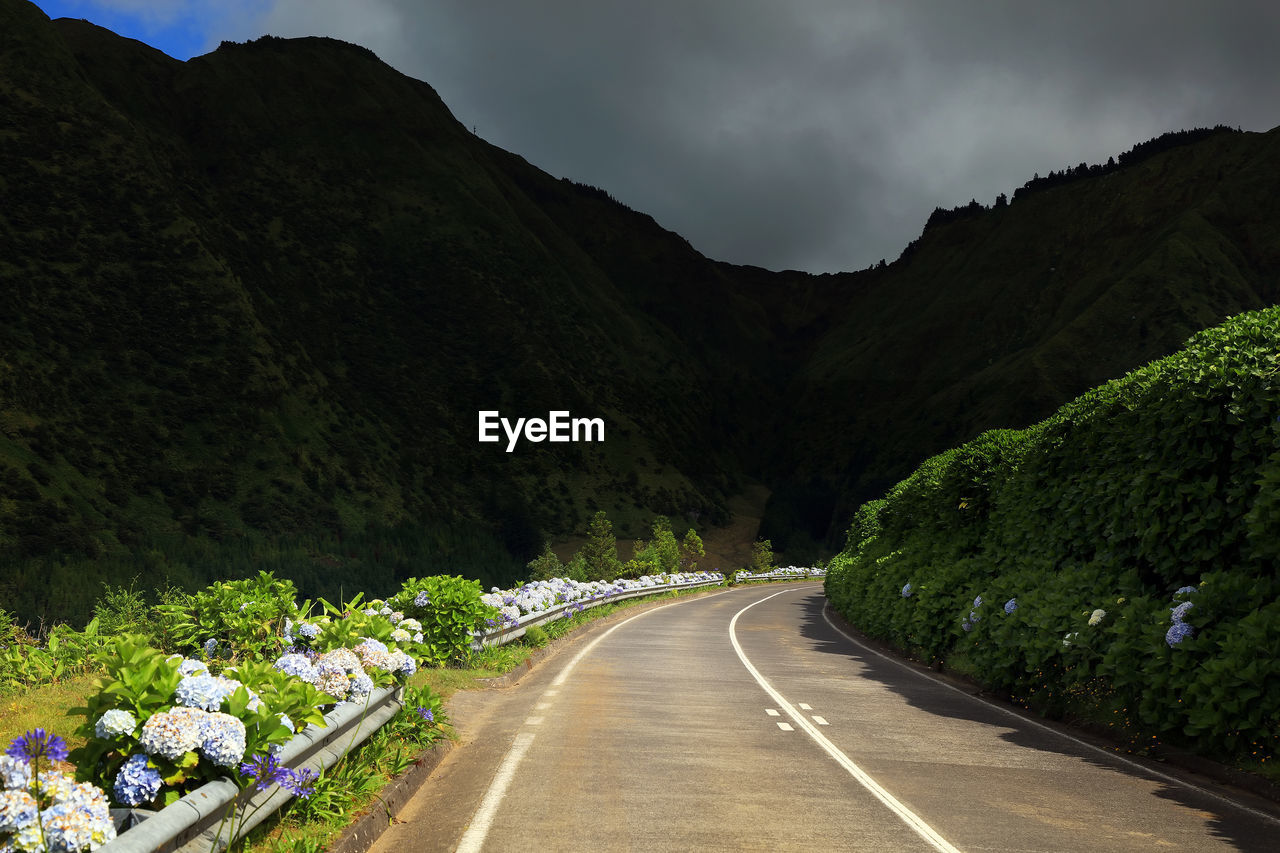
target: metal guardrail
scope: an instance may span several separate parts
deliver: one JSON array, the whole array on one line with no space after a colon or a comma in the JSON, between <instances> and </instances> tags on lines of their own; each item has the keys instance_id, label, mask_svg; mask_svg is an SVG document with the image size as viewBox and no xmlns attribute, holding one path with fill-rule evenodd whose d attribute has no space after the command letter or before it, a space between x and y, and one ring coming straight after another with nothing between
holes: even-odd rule
<instances>
[{"instance_id":1,"label":"metal guardrail","mask_svg":"<svg viewBox=\"0 0 1280 853\"><path fill-rule=\"evenodd\" d=\"M151 816L137 810L123 810L141 818L139 822L121 833L116 839L96 849L107 853L207 853L225 848L284 806L293 795L276 784L260 792L254 788L242 790L226 777L201 786ZM284 768L320 771L333 765L391 719L403 708L403 687L376 688L362 704L346 703L325 715L326 726L309 725L283 746L279 761ZM641 588L586 601L569 602L547 611L527 615L514 624L473 637L473 648L509 643L523 635L528 627L553 620L573 608L586 609L603 604L668 591L716 585L723 581L716 580L681 584L668 584Z\"/></svg>"},{"instance_id":2,"label":"metal guardrail","mask_svg":"<svg viewBox=\"0 0 1280 853\"><path fill-rule=\"evenodd\" d=\"M748 580L762 580L766 581L783 580L801 581L821 578L825 578L826 572L802 575L775 575L771 574L745 575L736 575L737 581Z\"/></svg>"},{"instance_id":3,"label":"metal guardrail","mask_svg":"<svg viewBox=\"0 0 1280 853\"><path fill-rule=\"evenodd\" d=\"M528 627L537 626L561 617L568 611L576 608L580 611L605 604L667 591L690 589L721 584L723 580L711 580L688 583L657 585L591 599L564 603L550 610L524 615L516 623L472 636L472 648L478 650L487 646L504 645L524 635Z\"/></svg>"},{"instance_id":4,"label":"metal guardrail","mask_svg":"<svg viewBox=\"0 0 1280 853\"><path fill-rule=\"evenodd\" d=\"M282 807L293 795L276 784L260 792L254 788L242 790L229 779L223 778L203 785L153 815L149 816L98 849L107 853L204 853L223 849ZM346 703L325 715L326 726L309 725L283 746L280 758L281 765L295 770L305 768L317 771L330 767L398 713L403 707L402 688L398 686L373 690L365 703Z\"/></svg>"}]
</instances>

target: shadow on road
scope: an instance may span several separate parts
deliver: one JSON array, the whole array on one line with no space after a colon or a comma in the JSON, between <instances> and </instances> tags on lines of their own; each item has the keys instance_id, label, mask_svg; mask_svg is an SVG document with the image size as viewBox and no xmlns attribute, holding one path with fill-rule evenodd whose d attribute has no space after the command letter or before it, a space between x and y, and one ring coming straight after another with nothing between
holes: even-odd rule
<instances>
[{"instance_id":1,"label":"shadow on road","mask_svg":"<svg viewBox=\"0 0 1280 853\"><path fill-rule=\"evenodd\" d=\"M910 705L934 715L971 721L1006 729L999 737L1013 745L1070 756L1100 767L1158 784L1158 796L1212 816L1209 825L1213 834L1243 851L1276 851L1280 825L1244 811L1202 791L1166 781L1155 774L1166 772L1163 768L1142 769L1110 755L1087 748L1037 724L1011 706L1002 706L957 690L908 663L896 659L887 660L879 655L893 655L870 641L851 638L833 629L822 615L827 598L817 589L793 602L802 614L800 635L809 641L814 651L840 656L857 665L857 676L874 680L904 698ZM1257 809L1274 815L1280 812L1274 805L1259 803ZM1141 765L1143 760L1125 756ZM1088 741L1090 736L1072 734ZM842 621L833 612L832 621Z\"/></svg>"}]
</instances>

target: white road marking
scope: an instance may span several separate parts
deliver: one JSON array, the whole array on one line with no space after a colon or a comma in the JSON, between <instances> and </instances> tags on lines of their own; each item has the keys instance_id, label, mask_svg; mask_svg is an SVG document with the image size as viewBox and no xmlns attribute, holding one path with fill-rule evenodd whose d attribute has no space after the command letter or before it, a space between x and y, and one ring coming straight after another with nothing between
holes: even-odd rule
<instances>
[{"instance_id":1,"label":"white road marking","mask_svg":"<svg viewBox=\"0 0 1280 853\"><path fill-rule=\"evenodd\" d=\"M811 706L805 703L799 703L798 706L801 710L807 711L812 710Z\"/></svg>"},{"instance_id":2,"label":"white road marking","mask_svg":"<svg viewBox=\"0 0 1280 853\"><path fill-rule=\"evenodd\" d=\"M756 601L736 613L729 622L729 636L733 647L744 666L776 704L788 713L794 722L875 797L936 850L940 853L959 853L959 851L923 820L881 786L828 739L778 692L751 663L737 639L735 629L739 617L749 609L772 598L794 590L783 590Z\"/></svg>"},{"instance_id":3,"label":"white road marking","mask_svg":"<svg viewBox=\"0 0 1280 853\"><path fill-rule=\"evenodd\" d=\"M1023 723L1034 726L1113 760L1121 762L1159 779L1197 792L1239 810L1264 819L1274 824L1280 824L1280 818L1247 806L1187 781L1164 773L1082 740L1017 713L1010 709L983 699L943 681L931 677L862 643L831 620L824 605L823 616L827 624L859 648L871 653L934 684L945 687L1010 716Z\"/></svg>"},{"instance_id":4,"label":"white road marking","mask_svg":"<svg viewBox=\"0 0 1280 853\"><path fill-rule=\"evenodd\" d=\"M785 722L778 722L777 725L781 730L786 731L794 731L793 727L789 724Z\"/></svg>"},{"instance_id":5,"label":"white road marking","mask_svg":"<svg viewBox=\"0 0 1280 853\"><path fill-rule=\"evenodd\" d=\"M812 717L813 721L819 725L825 726L829 724L828 723L823 716L813 715Z\"/></svg>"},{"instance_id":6,"label":"white road marking","mask_svg":"<svg viewBox=\"0 0 1280 853\"><path fill-rule=\"evenodd\" d=\"M544 716L533 716L525 719L525 725L535 726L540 724L544 720Z\"/></svg>"},{"instance_id":7,"label":"white road marking","mask_svg":"<svg viewBox=\"0 0 1280 853\"><path fill-rule=\"evenodd\" d=\"M767 715L775 717L780 716L779 710L769 708L765 711Z\"/></svg>"},{"instance_id":8,"label":"white road marking","mask_svg":"<svg viewBox=\"0 0 1280 853\"><path fill-rule=\"evenodd\" d=\"M504 757L469 826L456 848L454 853L477 853L482 849L497 811L513 778L517 766L524 756L534 738L534 733L522 732L515 737L512 746ZM590 643L566 665L553 681L550 688L544 692L544 696L554 695L576 665L600 642L614 631L632 621L659 610L725 594L728 590L695 599L685 599L649 609L628 618L611 627ZM537 725L529 721L536 719L539 723L543 718L529 718L525 723Z\"/></svg>"},{"instance_id":9,"label":"white road marking","mask_svg":"<svg viewBox=\"0 0 1280 853\"><path fill-rule=\"evenodd\" d=\"M534 739L534 734L525 732L517 735L511 748L503 759L497 773L471 823L456 849L457 853L477 853L481 850L499 805L514 776L515 769Z\"/></svg>"},{"instance_id":10,"label":"white road marking","mask_svg":"<svg viewBox=\"0 0 1280 853\"><path fill-rule=\"evenodd\" d=\"M543 702L536 705L534 710L547 710L552 707L552 703L548 702Z\"/></svg>"}]
</instances>

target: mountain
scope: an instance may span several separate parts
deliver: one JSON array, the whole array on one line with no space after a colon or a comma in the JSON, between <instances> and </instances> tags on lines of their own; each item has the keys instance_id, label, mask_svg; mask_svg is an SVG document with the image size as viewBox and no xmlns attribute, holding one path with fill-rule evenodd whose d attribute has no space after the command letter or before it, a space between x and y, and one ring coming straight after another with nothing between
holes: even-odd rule
<instances>
[{"instance_id":1,"label":"mountain","mask_svg":"<svg viewBox=\"0 0 1280 853\"><path fill-rule=\"evenodd\" d=\"M306 596L393 589L406 576L449 571L497 583L514 579L545 538L581 533L594 510L605 509L623 537L642 536L655 513L703 528L728 521L728 500L756 481L775 490L762 529L801 560L840 538L849 505L908 472L924 457L991 425L1023 426L1084 389L1178 347L1189 333L1236 311L1276 301L1276 135L1220 131L1148 149L1111 171L1030 187L1010 204L937 216L899 260L875 270L819 276L718 263L602 190L551 176L461 127L431 87L394 71L365 48L330 39L259 39L182 62L81 20L49 19L26 0L0 0L0 605L29 619L84 618L103 585L185 586L265 568L292 577ZM604 443L479 443L478 411L518 418L562 410L605 422Z\"/></svg>"}]
</instances>

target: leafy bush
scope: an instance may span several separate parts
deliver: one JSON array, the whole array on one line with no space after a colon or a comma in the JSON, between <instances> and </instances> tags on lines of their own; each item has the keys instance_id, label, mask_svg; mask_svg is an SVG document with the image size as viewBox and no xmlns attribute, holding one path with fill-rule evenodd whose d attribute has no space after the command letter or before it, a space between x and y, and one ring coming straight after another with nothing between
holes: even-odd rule
<instances>
[{"instance_id":1,"label":"leafy bush","mask_svg":"<svg viewBox=\"0 0 1280 853\"><path fill-rule=\"evenodd\" d=\"M1280 581L1275 574L1280 535L1280 308L1244 314L1193 337L1184 350L1074 399L1047 420L1024 431L995 430L929 460L885 496L857 510L843 551L829 564L826 591L834 607L865 631L932 661L945 659L989 685L1044 712L1108 722L1223 756L1273 752L1280 734Z\"/></svg>"},{"instance_id":2,"label":"leafy bush","mask_svg":"<svg viewBox=\"0 0 1280 853\"><path fill-rule=\"evenodd\" d=\"M432 576L407 580L400 591L387 602L392 612L399 612L420 622L422 639L412 646L425 665L443 665L464 661L470 651L471 636L498 620L498 610L480 601L482 592L479 582L458 576Z\"/></svg>"}]
</instances>

